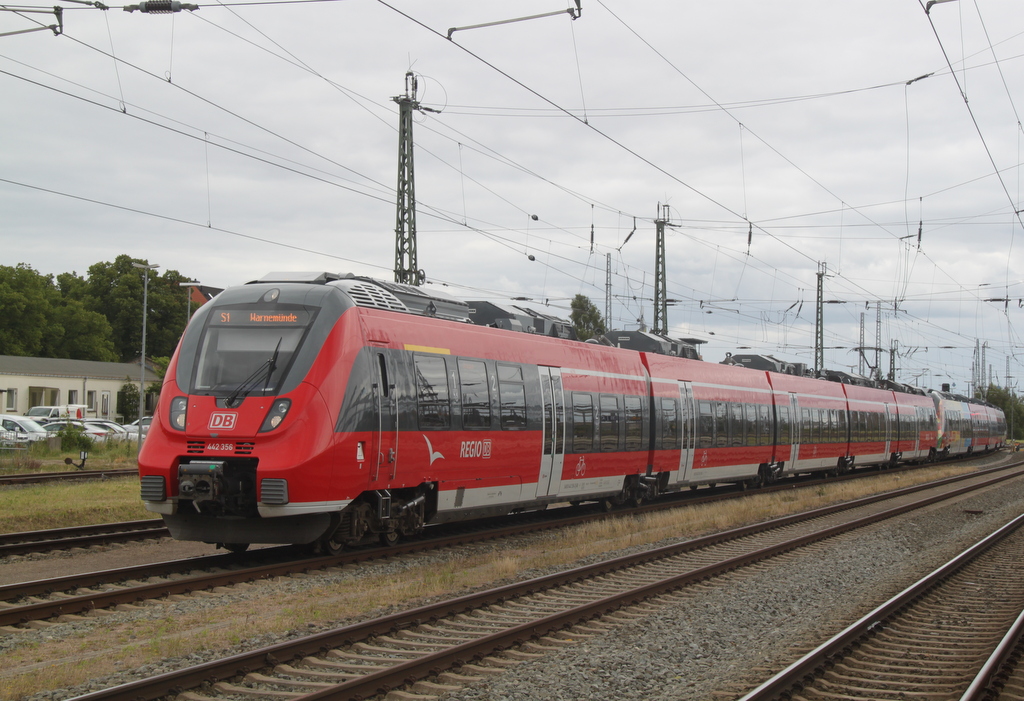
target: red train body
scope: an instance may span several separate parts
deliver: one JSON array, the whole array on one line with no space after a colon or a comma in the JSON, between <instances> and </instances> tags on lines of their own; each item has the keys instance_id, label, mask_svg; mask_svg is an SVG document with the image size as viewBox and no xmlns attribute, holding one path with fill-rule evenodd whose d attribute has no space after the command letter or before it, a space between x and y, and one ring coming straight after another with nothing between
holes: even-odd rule
<instances>
[{"instance_id":1,"label":"red train body","mask_svg":"<svg viewBox=\"0 0 1024 701\"><path fill-rule=\"evenodd\" d=\"M787 475L934 457L938 452L998 448L1006 438L998 409L941 398L825 381L478 326L437 317L460 304L404 289L428 316L416 314L393 294L400 286L349 277L320 276L299 282L278 276L227 290L196 313L168 367L154 420L139 459L143 499L149 509L161 514L175 537L242 548L251 543L317 543L328 552L375 535L387 542L435 523L542 508L554 502L607 500L618 505L701 484L740 482L756 486ZM942 410L975 427L970 444L939 431Z\"/></svg>"}]
</instances>

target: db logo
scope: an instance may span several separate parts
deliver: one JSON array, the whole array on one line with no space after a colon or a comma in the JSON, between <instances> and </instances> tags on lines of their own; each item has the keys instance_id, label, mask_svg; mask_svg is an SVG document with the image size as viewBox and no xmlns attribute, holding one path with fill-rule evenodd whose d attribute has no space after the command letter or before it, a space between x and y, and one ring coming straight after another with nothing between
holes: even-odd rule
<instances>
[{"instance_id":1,"label":"db logo","mask_svg":"<svg viewBox=\"0 0 1024 701\"><path fill-rule=\"evenodd\" d=\"M210 417L209 430L230 430L234 429L237 421L238 414L234 412L213 412Z\"/></svg>"}]
</instances>

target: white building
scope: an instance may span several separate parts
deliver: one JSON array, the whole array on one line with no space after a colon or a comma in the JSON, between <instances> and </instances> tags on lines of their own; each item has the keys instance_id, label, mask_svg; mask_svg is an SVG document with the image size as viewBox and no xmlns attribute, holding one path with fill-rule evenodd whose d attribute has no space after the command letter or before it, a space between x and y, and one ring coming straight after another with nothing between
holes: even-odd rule
<instances>
[{"instance_id":1,"label":"white building","mask_svg":"<svg viewBox=\"0 0 1024 701\"><path fill-rule=\"evenodd\" d=\"M141 372L139 364L13 356L0 356L0 406L6 414L24 415L32 406L51 405L82 404L87 406L87 416L130 421L138 417L122 417L117 415L117 394L127 382L138 388ZM145 377L146 388L162 379L148 366ZM146 414L151 415L157 395L147 393Z\"/></svg>"}]
</instances>

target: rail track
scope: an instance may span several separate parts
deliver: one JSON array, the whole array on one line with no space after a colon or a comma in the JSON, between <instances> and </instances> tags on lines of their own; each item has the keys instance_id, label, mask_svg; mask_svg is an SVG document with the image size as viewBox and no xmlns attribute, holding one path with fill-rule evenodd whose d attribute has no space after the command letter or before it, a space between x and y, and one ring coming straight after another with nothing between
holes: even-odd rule
<instances>
[{"instance_id":1,"label":"rail track","mask_svg":"<svg viewBox=\"0 0 1024 701\"><path fill-rule=\"evenodd\" d=\"M142 520L4 534L0 534L0 557L62 549L166 537L170 535L161 519L144 519Z\"/></svg>"},{"instance_id":2,"label":"rail track","mask_svg":"<svg viewBox=\"0 0 1024 701\"><path fill-rule=\"evenodd\" d=\"M116 468L114 469L85 469L73 471L25 473L8 475L0 475L0 486L7 486L23 484L31 484L71 480L104 479L132 476L138 476L138 468Z\"/></svg>"},{"instance_id":3,"label":"rail track","mask_svg":"<svg viewBox=\"0 0 1024 701\"><path fill-rule=\"evenodd\" d=\"M741 497L743 493L734 491L699 498L682 494L678 499L652 503L633 510L605 513L596 506L588 509L561 509L510 518L493 519L482 529L477 523L471 528L458 524L434 527L422 538L387 547L367 547L324 557L296 556L295 549L287 546L262 549L243 554L220 554L0 586L0 625L11 632L32 622L157 599L299 573L308 573L388 557L398 556L573 526L599 519L616 518ZM1011 464L906 489L917 490L996 474L1015 467ZM150 537L159 537L162 522L155 520L134 523L154 527ZM883 500L890 497L892 493L867 498L859 503ZM850 507L846 504L829 508L841 510ZM125 532L121 537L131 540L132 532ZM790 489L789 484L777 489Z\"/></svg>"},{"instance_id":4,"label":"rail track","mask_svg":"<svg viewBox=\"0 0 1024 701\"><path fill-rule=\"evenodd\" d=\"M18 554L41 553L70 548L136 541L170 536L158 518L116 524L105 524L6 534L0 534L0 557ZM676 507L682 500L686 505L718 500L738 498L745 493L745 486L727 485L721 487L686 493L668 495L633 512L641 513ZM64 478L73 479L137 475L137 470L97 471L58 473L38 473L0 477L0 485L60 480ZM788 480L782 483L761 488L756 492L765 493L868 477L879 473L869 469L861 469L844 475L827 477L807 477ZM903 465L886 470L890 474L927 468L931 465ZM541 512L535 512L538 518L545 518ZM53 479L38 479L53 474ZM962 456L949 461L964 460ZM523 514L517 514L518 519L524 518ZM15 482L3 482L6 478Z\"/></svg>"},{"instance_id":5,"label":"rail track","mask_svg":"<svg viewBox=\"0 0 1024 701\"><path fill-rule=\"evenodd\" d=\"M1005 665L1019 641L1024 614L1024 536L1022 515L888 601L745 696L742 701L842 699L922 698L973 701L1000 698L1000 691L1009 691L1007 698L1021 699L1021 680L1007 683L1014 672Z\"/></svg>"},{"instance_id":6,"label":"rail track","mask_svg":"<svg viewBox=\"0 0 1024 701\"><path fill-rule=\"evenodd\" d=\"M1019 465L998 475L976 473L971 478L919 486L702 538L498 588L340 628L79 697L78 701L123 701L158 698L174 693L183 701L244 697L324 699L369 698L403 687L418 695L436 696L451 687L500 673L503 668L579 639L605 631L619 620L640 617L660 602L672 602L680 588L876 522L1024 474Z\"/></svg>"}]
</instances>

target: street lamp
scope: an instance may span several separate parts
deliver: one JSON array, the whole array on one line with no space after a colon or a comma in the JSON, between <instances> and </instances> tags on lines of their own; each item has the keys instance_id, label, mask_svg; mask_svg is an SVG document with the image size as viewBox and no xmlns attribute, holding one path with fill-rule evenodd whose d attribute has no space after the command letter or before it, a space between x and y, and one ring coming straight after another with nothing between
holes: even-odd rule
<instances>
[{"instance_id":1,"label":"street lamp","mask_svg":"<svg viewBox=\"0 0 1024 701\"><path fill-rule=\"evenodd\" d=\"M191 316L191 300L192 290L188 288L186 297L187 303L186 328ZM200 287L202 284L198 281L190 281L186 282L180 282L178 283L180 287L191 288Z\"/></svg>"},{"instance_id":2,"label":"street lamp","mask_svg":"<svg viewBox=\"0 0 1024 701\"><path fill-rule=\"evenodd\" d=\"M145 379L146 338L147 320L148 298L148 278L150 270L155 270L161 266L156 264L148 265L133 262L132 267L144 270L144 287L142 333L142 337L139 405L138 435L137 452L141 451L143 432L144 403L145 389L144 385Z\"/></svg>"}]
</instances>

